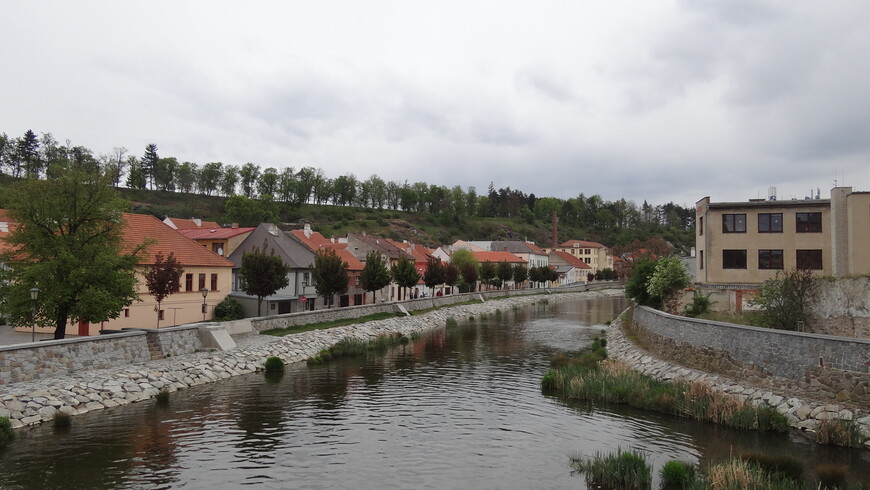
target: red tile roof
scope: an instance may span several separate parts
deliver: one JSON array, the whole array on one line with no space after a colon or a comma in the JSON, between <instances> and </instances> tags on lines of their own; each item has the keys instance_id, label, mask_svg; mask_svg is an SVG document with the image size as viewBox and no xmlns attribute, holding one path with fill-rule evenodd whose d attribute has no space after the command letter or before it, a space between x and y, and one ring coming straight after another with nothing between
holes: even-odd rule
<instances>
[{"instance_id":1,"label":"red tile roof","mask_svg":"<svg viewBox=\"0 0 870 490\"><path fill-rule=\"evenodd\" d=\"M293 230L289 232L311 251L316 253L320 248L330 248L336 251L338 256L348 265L348 271L360 271L364 268L364 264L346 249L346 244L340 243L335 243L328 239L318 232L312 232L307 237L304 230Z\"/></svg>"},{"instance_id":2,"label":"red tile roof","mask_svg":"<svg viewBox=\"0 0 870 490\"><path fill-rule=\"evenodd\" d=\"M558 251L554 251L550 253L550 257L554 255L566 263L580 269L590 269L591 271L591 266L587 264L581 259L570 254L570 253Z\"/></svg>"},{"instance_id":3,"label":"red tile roof","mask_svg":"<svg viewBox=\"0 0 870 490\"><path fill-rule=\"evenodd\" d=\"M255 228L253 227L241 227L239 228L208 228L186 229L178 229L177 231L189 238L196 240L223 239L227 239L246 233L252 232Z\"/></svg>"},{"instance_id":4,"label":"red tile roof","mask_svg":"<svg viewBox=\"0 0 870 490\"><path fill-rule=\"evenodd\" d=\"M484 251L472 251L473 256L481 263L486 262L491 262L495 263L500 262L504 262L526 264L527 261L509 252L501 251L494 252Z\"/></svg>"},{"instance_id":5,"label":"red tile roof","mask_svg":"<svg viewBox=\"0 0 870 490\"><path fill-rule=\"evenodd\" d=\"M537 255L546 255L546 253L539 247L535 244L531 242L525 242L526 245L532 252L533 253Z\"/></svg>"},{"instance_id":6,"label":"red tile roof","mask_svg":"<svg viewBox=\"0 0 870 490\"><path fill-rule=\"evenodd\" d=\"M418 244L413 244L406 242L400 242L390 239L385 239L390 243L409 254L413 257L415 263L423 263L427 262L434 252L434 250Z\"/></svg>"},{"instance_id":7,"label":"red tile roof","mask_svg":"<svg viewBox=\"0 0 870 490\"><path fill-rule=\"evenodd\" d=\"M178 230L195 229L199 229L204 228L208 229L213 228L220 228L220 226L217 222L207 221L200 220L200 225L197 225L193 219L187 219L173 218L169 218Z\"/></svg>"},{"instance_id":8,"label":"red tile roof","mask_svg":"<svg viewBox=\"0 0 870 490\"><path fill-rule=\"evenodd\" d=\"M125 253L129 253L138 245L148 240L152 241L139 263L145 265L154 263L156 252L162 252L167 256L171 251L182 265L189 266L224 267L233 267L233 263L226 259L212 252L153 216L124 213L124 228L122 242L122 249Z\"/></svg>"}]
</instances>

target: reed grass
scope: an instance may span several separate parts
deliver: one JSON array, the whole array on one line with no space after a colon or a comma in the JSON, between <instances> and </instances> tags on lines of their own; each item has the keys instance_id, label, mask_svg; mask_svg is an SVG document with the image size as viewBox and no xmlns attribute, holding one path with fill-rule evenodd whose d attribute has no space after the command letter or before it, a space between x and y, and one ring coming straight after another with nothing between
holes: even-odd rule
<instances>
[{"instance_id":1,"label":"reed grass","mask_svg":"<svg viewBox=\"0 0 870 490\"><path fill-rule=\"evenodd\" d=\"M572 458L572 466L576 471L584 473L587 485L591 488L604 488L642 490L650 490L652 485L652 467L648 462L645 454L634 450L624 451L620 449L614 454L605 454L597 453L592 459L584 459L577 457Z\"/></svg>"},{"instance_id":2,"label":"reed grass","mask_svg":"<svg viewBox=\"0 0 870 490\"><path fill-rule=\"evenodd\" d=\"M862 447L864 442L869 439L861 432L860 427L855 421L843 419L829 419L820 421L816 429L816 439L819 444L832 445L847 447Z\"/></svg>"}]
</instances>

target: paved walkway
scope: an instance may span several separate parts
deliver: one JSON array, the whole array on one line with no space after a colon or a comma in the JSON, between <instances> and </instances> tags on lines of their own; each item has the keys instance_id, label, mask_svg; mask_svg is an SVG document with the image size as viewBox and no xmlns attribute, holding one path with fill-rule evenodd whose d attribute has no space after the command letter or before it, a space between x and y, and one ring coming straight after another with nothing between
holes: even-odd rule
<instances>
[{"instance_id":1,"label":"paved walkway","mask_svg":"<svg viewBox=\"0 0 870 490\"><path fill-rule=\"evenodd\" d=\"M12 327L8 325L0 325L0 346L19 344L31 342L31 332L15 332ZM37 342L43 339L52 339L54 334L49 334L37 333L35 336Z\"/></svg>"}]
</instances>

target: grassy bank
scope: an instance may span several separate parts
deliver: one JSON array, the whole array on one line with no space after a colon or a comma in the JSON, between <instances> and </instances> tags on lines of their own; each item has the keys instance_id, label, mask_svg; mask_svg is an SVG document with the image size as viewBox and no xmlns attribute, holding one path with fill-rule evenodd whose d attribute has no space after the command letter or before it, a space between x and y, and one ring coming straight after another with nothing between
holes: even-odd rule
<instances>
[{"instance_id":1,"label":"grassy bank","mask_svg":"<svg viewBox=\"0 0 870 490\"><path fill-rule=\"evenodd\" d=\"M285 328L280 328L267 330L260 332L262 334L276 336L282 336L316 330L327 329L337 327L357 324L397 317L406 315L399 313L376 313L374 314L353 318L341 319L330 321L298 325Z\"/></svg>"},{"instance_id":2,"label":"grassy bank","mask_svg":"<svg viewBox=\"0 0 870 490\"><path fill-rule=\"evenodd\" d=\"M659 471L662 488L696 490L708 489L725 490L807 490L862 489L861 485L850 485L846 480L846 472L842 469L836 470L817 468L812 478L807 478L803 463L790 457L772 457L761 454L745 454L722 462L712 463L703 468L692 463L680 461L668 461ZM598 454L590 458L575 456L570 458L570 464L575 471L584 475L587 485L592 488L652 490L653 469L645 453L633 450L625 451L620 450L615 453Z\"/></svg>"},{"instance_id":3,"label":"grassy bank","mask_svg":"<svg viewBox=\"0 0 870 490\"><path fill-rule=\"evenodd\" d=\"M630 369L623 362L606 359L606 353L599 339L590 351L574 358L559 357L554 360L554 368L547 373L542 380L542 388L565 397L599 402L627 404L638 408L721 424L732 428L782 432L788 430L788 422L785 416L768 406L755 406L728 395L713 391L705 382L659 381Z\"/></svg>"}]
</instances>

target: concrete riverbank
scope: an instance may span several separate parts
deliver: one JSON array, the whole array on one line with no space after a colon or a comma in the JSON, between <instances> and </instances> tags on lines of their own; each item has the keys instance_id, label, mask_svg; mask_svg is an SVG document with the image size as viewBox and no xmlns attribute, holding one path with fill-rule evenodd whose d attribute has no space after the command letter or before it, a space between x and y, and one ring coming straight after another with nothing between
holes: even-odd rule
<instances>
[{"instance_id":1,"label":"concrete riverbank","mask_svg":"<svg viewBox=\"0 0 870 490\"><path fill-rule=\"evenodd\" d=\"M656 379L667 381L681 379L692 382L697 381L705 383L714 390L732 395L743 401L747 401L756 405L770 405L788 418L791 427L805 431L814 432L821 420L836 419L854 420L866 436L870 437L870 414L866 408L849 408L844 405L803 398L793 392L787 392L750 384L744 381L689 368L665 361L640 348L627 338L623 323L627 315L624 314L607 329L607 348L609 357L623 361L632 369ZM864 445L870 449L870 439Z\"/></svg>"},{"instance_id":2,"label":"concrete riverbank","mask_svg":"<svg viewBox=\"0 0 870 490\"><path fill-rule=\"evenodd\" d=\"M200 352L106 369L83 370L73 374L4 385L0 391L0 417L8 417L15 429L51 421L58 412L75 415L150 399L163 389L173 392L177 390L263 370L265 359L271 356L281 357L287 363L302 362L345 337L354 337L366 340L381 335L389 335L399 332L408 335L444 326L448 318L460 319L542 301L561 301L608 296L622 296L622 288L607 290L545 294L529 296L520 296L440 309L422 315L390 318L366 323L277 337L253 333L236 337L236 348L220 352Z\"/></svg>"}]
</instances>

